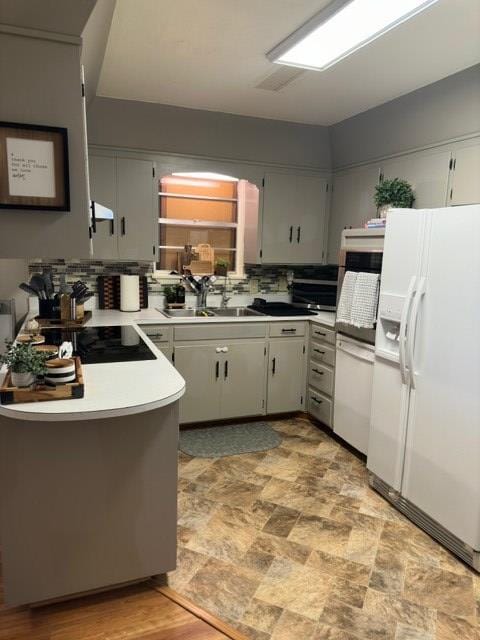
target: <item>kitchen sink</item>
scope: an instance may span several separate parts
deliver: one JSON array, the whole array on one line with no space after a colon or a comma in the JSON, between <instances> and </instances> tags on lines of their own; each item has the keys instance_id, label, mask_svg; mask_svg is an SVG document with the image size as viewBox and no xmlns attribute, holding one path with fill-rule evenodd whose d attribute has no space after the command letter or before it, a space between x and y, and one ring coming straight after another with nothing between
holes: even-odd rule
<instances>
[{"instance_id":1,"label":"kitchen sink","mask_svg":"<svg viewBox=\"0 0 480 640\"><path fill-rule=\"evenodd\" d=\"M240 317L259 316L263 315L261 313L248 308L242 307L227 307L225 308L219 308L214 310L215 316L226 317Z\"/></svg>"},{"instance_id":2,"label":"kitchen sink","mask_svg":"<svg viewBox=\"0 0 480 640\"><path fill-rule=\"evenodd\" d=\"M184 309L161 309L162 313L168 317L175 318L198 318L213 317L216 315L209 309L193 309L188 308Z\"/></svg>"},{"instance_id":3,"label":"kitchen sink","mask_svg":"<svg viewBox=\"0 0 480 640\"><path fill-rule=\"evenodd\" d=\"M181 309L161 309L161 312L168 317L173 318L203 318L226 317L242 317L261 316L261 313L245 307L228 307L226 308L215 308L195 309L191 308Z\"/></svg>"}]
</instances>

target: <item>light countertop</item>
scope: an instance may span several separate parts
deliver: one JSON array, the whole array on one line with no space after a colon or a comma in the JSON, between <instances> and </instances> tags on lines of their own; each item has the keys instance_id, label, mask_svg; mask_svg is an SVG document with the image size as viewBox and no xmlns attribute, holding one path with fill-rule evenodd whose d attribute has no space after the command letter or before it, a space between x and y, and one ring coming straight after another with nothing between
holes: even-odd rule
<instances>
[{"instance_id":1,"label":"light countertop","mask_svg":"<svg viewBox=\"0 0 480 640\"><path fill-rule=\"evenodd\" d=\"M306 321L334 328L335 324L335 312L320 312L314 316L298 316L276 317L259 315L247 317L169 318L153 307L137 312L123 312L116 310L92 310L92 317L85 326L133 325L156 356L156 360L83 365L85 392L85 398L73 400L64 400L8 405L0 405L0 416L18 419L37 421L67 421L96 419L138 414L165 406L181 398L185 391L185 382L171 363L157 348L141 329L142 325L153 324L175 325L182 324L194 324ZM3 379L4 373L0 372L0 383Z\"/></svg>"},{"instance_id":2,"label":"light countertop","mask_svg":"<svg viewBox=\"0 0 480 640\"><path fill-rule=\"evenodd\" d=\"M92 318L87 322L86 326L92 326L123 325L136 324L140 326L143 324L166 324L166 325L214 323L276 322L295 321L311 321L317 324L322 324L333 328L335 325L335 312L321 311L314 316L310 315L302 316L289 316L277 317L262 315L235 317L216 316L203 318L199 317L193 318L169 318L156 308L149 308L134 312L123 312L116 310L93 310Z\"/></svg>"},{"instance_id":3,"label":"light countertop","mask_svg":"<svg viewBox=\"0 0 480 640\"><path fill-rule=\"evenodd\" d=\"M165 356L157 349L153 343L131 320L128 324L133 325L156 356L155 360L82 365L85 389L85 397L78 399L0 405L0 416L23 420L42 421L77 421L107 418L144 413L167 405L181 398L185 391L185 381ZM95 324L100 325L113 323L100 321ZM4 375L0 374L0 383Z\"/></svg>"}]
</instances>

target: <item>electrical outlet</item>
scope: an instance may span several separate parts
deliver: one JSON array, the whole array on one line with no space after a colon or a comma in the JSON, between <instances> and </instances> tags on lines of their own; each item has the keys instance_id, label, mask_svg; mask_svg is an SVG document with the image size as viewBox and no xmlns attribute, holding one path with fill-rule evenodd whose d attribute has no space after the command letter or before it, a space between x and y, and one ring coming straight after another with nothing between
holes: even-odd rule
<instances>
[{"instance_id":1,"label":"electrical outlet","mask_svg":"<svg viewBox=\"0 0 480 640\"><path fill-rule=\"evenodd\" d=\"M259 280L255 278L251 278L249 281L249 292L252 294L258 293L259 289Z\"/></svg>"}]
</instances>

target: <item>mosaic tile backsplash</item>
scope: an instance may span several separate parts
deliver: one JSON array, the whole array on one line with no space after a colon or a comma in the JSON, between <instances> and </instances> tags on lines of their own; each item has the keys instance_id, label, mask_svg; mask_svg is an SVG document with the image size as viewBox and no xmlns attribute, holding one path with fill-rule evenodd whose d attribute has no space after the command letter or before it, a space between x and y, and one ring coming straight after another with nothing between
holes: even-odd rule
<instances>
[{"instance_id":1,"label":"mosaic tile backsplash","mask_svg":"<svg viewBox=\"0 0 480 640\"><path fill-rule=\"evenodd\" d=\"M67 283L71 283L77 280L81 280L87 284L92 291L97 292L97 276L102 275L135 274L147 276L149 293L154 294L161 294L166 284L172 284L171 278L153 278L153 266L151 262L120 262L93 260L77 260L51 259L32 261L29 265L29 272L34 273L47 266L52 268L54 284L59 285L61 275L65 274ZM247 266L245 279L227 279L227 291L240 294L247 294L284 292L288 291L288 284L293 276L292 268L285 266ZM219 277L215 284L213 294L216 289L219 293L225 286L225 278Z\"/></svg>"}]
</instances>

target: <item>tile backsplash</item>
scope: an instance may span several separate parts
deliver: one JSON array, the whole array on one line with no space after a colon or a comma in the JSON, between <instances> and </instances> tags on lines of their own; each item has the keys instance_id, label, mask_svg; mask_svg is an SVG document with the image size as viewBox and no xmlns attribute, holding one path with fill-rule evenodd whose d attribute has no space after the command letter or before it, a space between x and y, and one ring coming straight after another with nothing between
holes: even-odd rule
<instances>
[{"instance_id":1,"label":"tile backsplash","mask_svg":"<svg viewBox=\"0 0 480 640\"><path fill-rule=\"evenodd\" d=\"M161 294L164 286L173 283L171 279L153 278L153 264L148 262L81 260L49 259L32 261L29 264L29 273L34 273L45 267L51 267L55 286L59 284L61 275L65 274L67 283L71 283L77 280L81 280L87 284L92 291L97 292L97 275L135 274L147 276L149 293L154 294ZM245 270L246 274L244 279L227 279L227 291L237 294L264 294L288 291L288 284L293 276L292 267L282 266L247 266ZM219 292L225 285L225 278L219 277L214 286Z\"/></svg>"}]
</instances>

